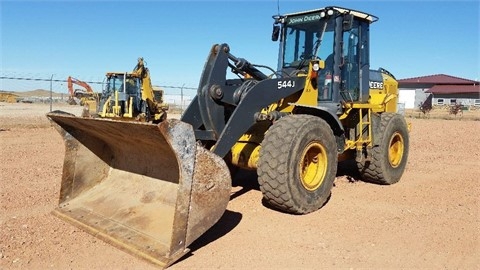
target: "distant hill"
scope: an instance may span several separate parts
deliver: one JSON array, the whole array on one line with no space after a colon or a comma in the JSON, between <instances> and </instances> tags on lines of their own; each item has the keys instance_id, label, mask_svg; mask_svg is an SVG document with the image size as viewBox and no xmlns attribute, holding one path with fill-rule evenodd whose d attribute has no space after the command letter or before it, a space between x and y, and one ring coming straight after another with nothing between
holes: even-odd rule
<instances>
[{"instance_id":1,"label":"distant hill","mask_svg":"<svg viewBox=\"0 0 480 270\"><path fill-rule=\"evenodd\" d=\"M6 93L10 93L16 95L20 97L50 97L50 91L48 90L40 89L36 89L36 90L20 92L14 91L0 91L1 92ZM52 92L52 97L57 97L68 96L68 94L66 93L61 94L63 93Z\"/></svg>"}]
</instances>

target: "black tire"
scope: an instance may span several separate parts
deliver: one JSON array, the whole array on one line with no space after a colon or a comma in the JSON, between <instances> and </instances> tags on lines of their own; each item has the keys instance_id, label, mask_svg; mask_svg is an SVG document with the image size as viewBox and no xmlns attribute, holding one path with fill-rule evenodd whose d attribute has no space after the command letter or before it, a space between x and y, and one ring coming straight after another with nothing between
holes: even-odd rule
<instances>
[{"instance_id":1,"label":"black tire","mask_svg":"<svg viewBox=\"0 0 480 270\"><path fill-rule=\"evenodd\" d=\"M292 115L281 118L271 126L266 134L260 150L257 173L260 186L265 201L271 206L282 211L295 214L306 214L317 210L322 207L329 198L336 174L338 157L336 141L330 126L321 118L309 115Z\"/></svg>"},{"instance_id":2,"label":"black tire","mask_svg":"<svg viewBox=\"0 0 480 270\"><path fill-rule=\"evenodd\" d=\"M393 184L399 181L405 169L408 157L409 149L409 138L407 125L403 116L395 113L384 113L379 117L372 118L374 141L374 146L370 152L370 160L363 159L356 163L360 173L364 181L385 185Z\"/></svg>"}]
</instances>

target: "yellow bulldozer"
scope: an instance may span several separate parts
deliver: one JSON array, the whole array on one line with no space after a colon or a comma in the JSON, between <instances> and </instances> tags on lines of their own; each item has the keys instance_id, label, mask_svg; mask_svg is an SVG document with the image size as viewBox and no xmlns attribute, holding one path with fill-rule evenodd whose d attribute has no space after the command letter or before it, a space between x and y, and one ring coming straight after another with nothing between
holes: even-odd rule
<instances>
[{"instance_id":1,"label":"yellow bulldozer","mask_svg":"<svg viewBox=\"0 0 480 270\"><path fill-rule=\"evenodd\" d=\"M145 122L75 117L61 112L54 112L47 115L55 124L65 140L66 148L59 205L54 214L118 247L163 267L169 266L189 251L188 246L220 219L229 203L233 168L256 170L261 191L266 202L279 211L295 214L306 214L320 209L330 196L339 161L350 159L365 181L388 185L399 181L406 166L409 148L409 137L407 125L403 116L397 113L398 89L394 76L384 69L371 70L369 61L369 26L378 19L373 15L351 9L332 6L304 12L274 16L272 39L281 43L277 69L255 64L233 55L228 44L215 44L208 55L196 96L180 119L168 119L157 124ZM233 72L238 78L226 79L229 71ZM269 70L270 74L265 74L261 69Z\"/></svg>"},{"instance_id":2,"label":"yellow bulldozer","mask_svg":"<svg viewBox=\"0 0 480 270\"><path fill-rule=\"evenodd\" d=\"M106 83L102 93L97 115L102 118L108 118L126 120L134 120L148 122L159 123L167 118L168 105L163 101L163 89L156 95L152 87L149 69L145 66L144 59L140 57L137 64L134 68L132 72L107 72L106 77Z\"/></svg>"}]
</instances>

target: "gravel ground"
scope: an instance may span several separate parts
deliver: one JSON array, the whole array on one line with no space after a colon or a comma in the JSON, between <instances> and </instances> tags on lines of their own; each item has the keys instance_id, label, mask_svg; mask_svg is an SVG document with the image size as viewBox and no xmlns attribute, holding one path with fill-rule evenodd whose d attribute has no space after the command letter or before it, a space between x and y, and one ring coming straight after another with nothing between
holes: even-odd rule
<instances>
[{"instance_id":1,"label":"gravel ground","mask_svg":"<svg viewBox=\"0 0 480 270\"><path fill-rule=\"evenodd\" d=\"M232 198L224 215L215 226L190 246L192 252L169 269L284 269L375 268L480 269L480 121L429 119L407 119L412 124L410 154L405 174L399 183L391 186L383 186L366 183L341 175L337 177L330 201L319 211L303 216L289 215L272 210L262 204L262 196L254 175L245 173L233 187ZM0 103L0 269L156 269L154 266L113 247L51 215L51 211L57 206L64 154L64 147L61 137L43 115L49 111L49 105ZM80 115L81 106L55 105L53 109L61 109Z\"/></svg>"}]
</instances>

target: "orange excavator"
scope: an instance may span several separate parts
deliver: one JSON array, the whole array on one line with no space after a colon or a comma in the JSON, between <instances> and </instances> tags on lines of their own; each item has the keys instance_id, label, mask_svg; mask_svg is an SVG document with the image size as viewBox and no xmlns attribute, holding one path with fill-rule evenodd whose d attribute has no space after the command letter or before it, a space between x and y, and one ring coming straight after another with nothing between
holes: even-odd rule
<instances>
[{"instance_id":1,"label":"orange excavator","mask_svg":"<svg viewBox=\"0 0 480 270\"><path fill-rule=\"evenodd\" d=\"M69 97L67 101L68 104L71 105L77 105L77 102L76 102L73 88L69 87L68 89L69 91ZM70 86L70 82L69 85Z\"/></svg>"},{"instance_id":2,"label":"orange excavator","mask_svg":"<svg viewBox=\"0 0 480 270\"><path fill-rule=\"evenodd\" d=\"M68 88L70 96L67 103L71 105L75 105L77 104L74 98L80 99L80 105L88 107L90 112L95 112L96 110L99 97L97 93L95 93L88 83L69 76L67 79ZM73 84L79 85L85 89L74 89Z\"/></svg>"}]
</instances>

